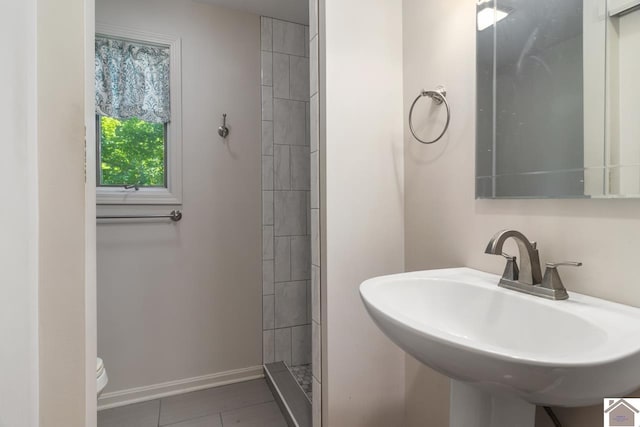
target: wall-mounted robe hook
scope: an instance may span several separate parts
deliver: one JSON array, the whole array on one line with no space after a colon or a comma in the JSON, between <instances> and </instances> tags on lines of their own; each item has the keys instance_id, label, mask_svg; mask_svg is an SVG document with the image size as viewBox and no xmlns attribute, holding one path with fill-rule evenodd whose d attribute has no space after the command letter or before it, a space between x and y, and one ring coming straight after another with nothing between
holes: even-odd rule
<instances>
[{"instance_id":1,"label":"wall-mounted robe hook","mask_svg":"<svg viewBox=\"0 0 640 427\"><path fill-rule=\"evenodd\" d=\"M229 129L226 125L226 118L227 114L225 112L223 115L223 121L222 125L218 128L218 133L222 138L226 138L229 134Z\"/></svg>"}]
</instances>

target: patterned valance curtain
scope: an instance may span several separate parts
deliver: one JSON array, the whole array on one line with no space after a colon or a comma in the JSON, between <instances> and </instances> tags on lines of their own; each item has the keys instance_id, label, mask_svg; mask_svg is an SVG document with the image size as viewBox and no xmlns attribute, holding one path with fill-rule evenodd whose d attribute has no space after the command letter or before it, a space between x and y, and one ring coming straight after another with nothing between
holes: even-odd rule
<instances>
[{"instance_id":1,"label":"patterned valance curtain","mask_svg":"<svg viewBox=\"0 0 640 427\"><path fill-rule=\"evenodd\" d=\"M170 119L170 86L169 81L170 52L168 47L159 47L121 40L102 37L97 36L95 42L95 77L96 99L96 114L108 116L120 119L127 119L135 117L148 122L161 123L168 123Z\"/></svg>"}]
</instances>

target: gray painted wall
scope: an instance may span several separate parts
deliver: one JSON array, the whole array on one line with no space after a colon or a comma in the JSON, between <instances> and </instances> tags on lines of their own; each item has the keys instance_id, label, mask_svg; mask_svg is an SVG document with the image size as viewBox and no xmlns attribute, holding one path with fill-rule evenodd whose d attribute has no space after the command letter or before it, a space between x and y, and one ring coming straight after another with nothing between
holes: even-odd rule
<instances>
[{"instance_id":1,"label":"gray painted wall","mask_svg":"<svg viewBox=\"0 0 640 427\"><path fill-rule=\"evenodd\" d=\"M260 62L260 18L256 15L184 0L97 0L98 22L178 35L182 38L183 112L183 220L176 224L161 222L103 224L98 225L98 354L104 359L110 381L106 393L261 365L261 293ZM221 141L216 132L221 115L226 111L231 134L227 142Z\"/></svg>"}]
</instances>

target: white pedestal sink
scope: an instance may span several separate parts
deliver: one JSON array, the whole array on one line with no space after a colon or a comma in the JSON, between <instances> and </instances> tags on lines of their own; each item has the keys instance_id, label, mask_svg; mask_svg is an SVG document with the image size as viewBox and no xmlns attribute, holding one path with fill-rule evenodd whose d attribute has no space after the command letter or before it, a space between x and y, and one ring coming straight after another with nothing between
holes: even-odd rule
<instances>
[{"instance_id":1,"label":"white pedestal sink","mask_svg":"<svg viewBox=\"0 0 640 427\"><path fill-rule=\"evenodd\" d=\"M367 310L377 325L392 341L426 365L452 378L450 427L534 427L535 405L556 406L583 406L601 403L604 397L622 396L640 387L640 309L574 293L566 301L552 301L498 287L499 276L467 268L456 268L408 273L374 278L361 283L360 292Z\"/></svg>"}]
</instances>

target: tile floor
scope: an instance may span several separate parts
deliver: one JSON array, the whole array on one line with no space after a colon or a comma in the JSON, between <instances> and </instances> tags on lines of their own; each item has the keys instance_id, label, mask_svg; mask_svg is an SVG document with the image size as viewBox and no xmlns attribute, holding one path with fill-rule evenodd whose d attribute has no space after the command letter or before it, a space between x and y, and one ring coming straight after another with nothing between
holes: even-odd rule
<instances>
[{"instance_id":1,"label":"tile floor","mask_svg":"<svg viewBox=\"0 0 640 427\"><path fill-rule=\"evenodd\" d=\"M265 380L261 379L159 399L98 412L98 427L156 427L160 426L187 427L287 427L287 423L278 406Z\"/></svg>"},{"instance_id":2,"label":"tile floor","mask_svg":"<svg viewBox=\"0 0 640 427\"><path fill-rule=\"evenodd\" d=\"M312 364L304 365L290 367L290 371L300 386L308 397L311 402L312 400Z\"/></svg>"}]
</instances>

